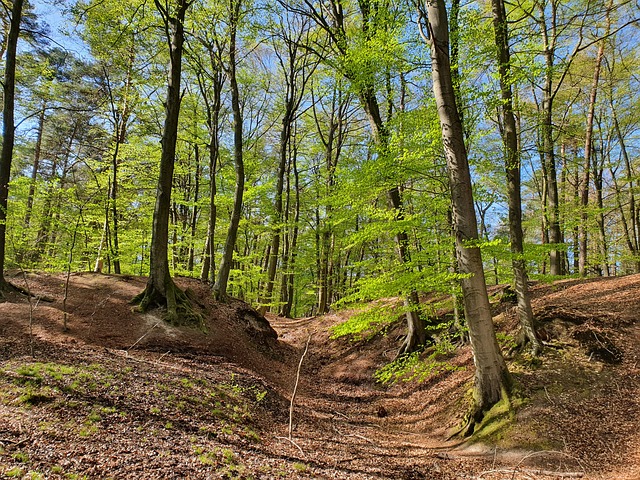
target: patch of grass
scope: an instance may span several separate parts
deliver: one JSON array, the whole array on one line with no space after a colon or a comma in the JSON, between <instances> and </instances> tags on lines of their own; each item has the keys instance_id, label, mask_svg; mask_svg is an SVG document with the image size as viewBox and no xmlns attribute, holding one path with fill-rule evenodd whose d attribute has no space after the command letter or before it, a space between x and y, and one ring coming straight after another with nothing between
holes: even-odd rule
<instances>
[{"instance_id":1,"label":"patch of grass","mask_svg":"<svg viewBox=\"0 0 640 480\"><path fill-rule=\"evenodd\" d=\"M307 465L303 463L295 462L293 465L294 470L295 470L300 473L303 473L307 471L308 470L308 466Z\"/></svg>"},{"instance_id":2,"label":"patch of grass","mask_svg":"<svg viewBox=\"0 0 640 480\"><path fill-rule=\"evenodd\" d=\"M28 406L33 406L54 401L56 397L56 392L49 388L36 389L28 388L23 394L18 397L18 402L24 404Z\"/></svg>"},{"instance_id":3,"label":"patch of grass","mask_svg":"<svg viewBox=\"0 0 640 480\"><path fill-rule=\"evenodd\" d=\"M205 452L198 455L198 459L202 464L207 465L217 465L218 463L217 457L215 453L211 452Z\"/></svg>"},{"instance_id":4,"label":"patch of grass","mask_svg":"<svg viewBox=\"0 0 640 480\"><path fill-rule=\"evenodd\" d=\"M13 459L18 462L23 463L27 463L29 460L29 456L27 453L23 452L17 452L12 455Z\"/></svg>"},{"instance_id":5,"label":"patch of grass","mask_svg":"<svg viewBox=\"0 0 640 480\"><path fill-rule=\"evenodd\" d=\"M15 467L8 470L4 473L5 476L11 478L22 478L24 475L24 470L19 467Z\"/></svg>"}]
</instances>

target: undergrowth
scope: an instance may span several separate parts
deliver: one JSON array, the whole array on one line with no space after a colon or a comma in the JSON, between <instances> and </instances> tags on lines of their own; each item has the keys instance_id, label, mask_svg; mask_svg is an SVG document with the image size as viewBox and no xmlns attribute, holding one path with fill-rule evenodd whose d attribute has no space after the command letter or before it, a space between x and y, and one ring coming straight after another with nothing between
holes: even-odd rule
<instances>
[{"instance_id":1,"label":"undergrowth","mask_svg":"<svg viewBox=\"0 0 640 480\"><path fill-rule=\"evenodd\" d=\"M353 341L365 340L369 340L379 333L381 333L392 323L397 319L397 314L392 306L372 306L351 316L347 321L331 327L331 338L336 339L341 337L350 336Z\"/></svg>"},{"instance_id":2,"label":"undergrowth","mask_svg":"<svg viewBox=\"0 0 640 480\"><path fill-rule=\"evenodd\" d=\"M374 374L376 381L384 385L391 385L400 381L405 382L415 381L419 383L424 381L432 376L444 372L451 372L463 369L465 367L455 366L441 358L454 352L456 348L449 339L445 337L436 344L425 351L421 352L415 352L401 356L392 362L378 369Z\"/></svg>"}]
</instances>

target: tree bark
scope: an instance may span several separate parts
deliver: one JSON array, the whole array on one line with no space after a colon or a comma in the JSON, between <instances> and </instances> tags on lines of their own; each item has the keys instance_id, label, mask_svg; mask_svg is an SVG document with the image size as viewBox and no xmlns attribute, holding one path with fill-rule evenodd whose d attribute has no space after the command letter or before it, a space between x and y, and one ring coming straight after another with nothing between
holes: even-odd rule
<instances>
[{"instance_id":1,"label":"tree bark","mask_svg":"<svg viewBox=\"0 0 640 480\"><path fill-rule=\"evenodd\" d=\"M8 201L9 185L15 138L15 122L14 117L15 95L15 84L17 49L17 45L20 32L20 27L22 16L23 0L14 0L11 12L11 17L6 50L6 56L3 89L4 100L3 111L3 132L2 147L0 155L0 300L3 296L3 291L8 289L9 285L4 276L6 256L6 225Z\"/></svg>"},{"instance_id":2,"label":"tree bark","mask_svg":"<svg viewBox=\"0 0 640 480\"><path fill-rule=\"evenodd\" d=\"M511 63L509 45L509 37L505 6L503 0L492 0L492 9L499 77L502 98L503 134L503 140L505 148L505 166L507 183L509 218L509 229L511 245L512 265L515 281L515 288L517 299L517 308L520 325L520 337L517 342L522 346L529 342L532 354L537 355L542 351L542 345L535 332L533 314L528 289L528 282L524 252L524 238L522 226L520 154L516 121L513 109L513 98L511 84Z\"/></svg>"},{"instance_id":3,"label":"tree bark","mask_svg":"<svg viewBox=\"0 0 640 480\"><path fill-rule=\"evenodd\" d=\"M585 140L583 176L580 194L580 205L581 219L579 227L579 250L578 261L579 275L583 277L586 275L588 238L588 222L589 216L587 210L589 198L589 191L591 164L591 160L593 148L593 136L595 109L602 63L604 56L605 40L600 40L596 57L588 107ZM610 1L607 8L607 23L604 38L608 37L610 29L610 10L612 7L612 2Z\"/></svg>"},{"instance_id":4,"label":"tree bark","mask_svg":"<svg viewBox=\"0 0 640 480\"><path fill-rule=\"evenodd\" d=\"M189 299L175 284L170 274L168 256L169 216L177 137L181 98L180 83L181 77L185 14L191 2L185 0L178 0L175 14L161 5L159 0L155 0L155 4L162 16L168 36L167 40L170 48L170 63L165 111L165 120L161 140L162 150L158 183L153 219L151 248L150 253L150 275L145 290L133 299L133 303L138 303L138 310L144 312L152 305L163 306L167 308L165 319L171 323L190 322L201 322L201 318L193 311Z\"/></svg>"},{"instance_id":5,"label":"tree bark","mask_svg":"<svg viewBox=\"0 0 640 480\"><path fill-rule=\"evenodd\" d=\"M461 121L459 117L451 78L447 16L444 0L427 0L428 39L431 52L433 89L442 131L442 137L448 168L452 201L454 230L460 273L466 276L462 281L465 310L476 370L475 374L474 403L470 417L470 427L466 433L471 433L476 423L481 420L485 412L509 393L511 381L508 371L496 340L487 293L480 249L477 245L478 237L477 225L473 200L470 172Z\"/></svg>"},{"instance_id":6,"label":"tree bark","mask_svg":"<svg viewBox=\"0 0 640 480\"><path fill-rule=\"evenodd\" d=\"M243 122L240 102L239 89L236 74L237 63L236 52L236 36L239 19L241 0L232 0L230 15L230 32L228 76L230 81L233 119L234 159L236 182L233 208L220 267L213 289L214 297L221 302L228 298L228 283L233 257L242 210L243 197L245 178L243 154Z\"/></svg>"}]
</instances>

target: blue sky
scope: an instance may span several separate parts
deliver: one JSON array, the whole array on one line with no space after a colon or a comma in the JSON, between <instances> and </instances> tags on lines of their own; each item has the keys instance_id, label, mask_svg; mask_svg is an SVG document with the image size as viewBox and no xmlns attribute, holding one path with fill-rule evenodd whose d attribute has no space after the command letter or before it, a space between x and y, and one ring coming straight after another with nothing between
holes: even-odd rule
<instances>
[{"instance_id":1,"label":"blue sky","mask_svg":"<svg viewBox=\"0 0 640 480\"><path fill-rule=\"evenodd\" d=\"M81 40L74 33L75 26L68 16L70 8L75 2L71 0L32 0L31 3L40 21L49 25L51 31L50 36L53 42L81 57L88 55L88 50Z\"/></svg>"}]
</instances>

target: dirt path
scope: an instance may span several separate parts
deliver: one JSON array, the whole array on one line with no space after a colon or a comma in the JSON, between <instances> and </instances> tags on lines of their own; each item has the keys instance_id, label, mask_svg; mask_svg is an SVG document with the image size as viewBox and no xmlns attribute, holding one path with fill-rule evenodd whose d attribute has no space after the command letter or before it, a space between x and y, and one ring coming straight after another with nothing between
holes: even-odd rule
<instances>
[{"instance_id":1,"label":"dirt path","mask_svg":"<svg viewBox=\"0 0 640 480\"><path fill-rule=\"evenodd\" d=\"M366 350L346 346L336 351L336 342L330 342L327 326L340 320L332 315L321 318L286 319L270 316L269 321L279 334L280 340L292 345L301 356L310 334L311 340L304 360L296 402L294 440L304 453L312 452L317 461L335 465L336 471L346 471L351 475L362 475L366 478L473 478L469 472L484 472L482 478L492 478L492 468L498 475L507 471L515 478L532 478L532 467L522 460L532 453L525 451L498 451L485 448L467 448L461 440L446 440L447 428L453 424L442 424L441 397L447 395L446 391L469 379L469 373L463 373L446 385L433 385L431 389L421 389L417 392L404 388L383 388L373 381L374 360ZM537 466L538 478L552 478L552 475L541 475ZM526 469L526 473L518 473L518 469ZM436 414L429 416L430 409Z\"/></svg>"}]
</instances>

